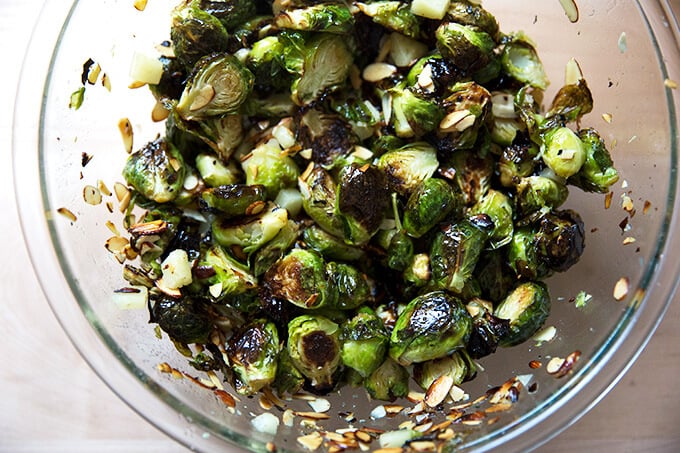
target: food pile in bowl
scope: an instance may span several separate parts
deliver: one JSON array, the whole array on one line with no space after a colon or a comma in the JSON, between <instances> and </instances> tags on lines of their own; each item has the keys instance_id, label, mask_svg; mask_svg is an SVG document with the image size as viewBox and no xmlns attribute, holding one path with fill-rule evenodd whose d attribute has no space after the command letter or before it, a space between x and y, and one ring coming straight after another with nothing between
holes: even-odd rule
<instances>
[{"instance_id":1,"label":"food pile in bowl","mask_svg":"<svg viewBox=\"0 0 680 453\"><path fill-rule=\"evenodd\" d=\"M116 235L106 246L121 262L126 285L115 289L115 301L122 307L147 308L159 336L166 335L189 361L191 372L160 363L159 370L186 377L214 391L233 411L238 400L258 394L261 407L271 408L251 420L259 431L271 434L297 417L308 421L298 444L310 449L401 447L428 450L458 437L451 424L476 426L511 408L528 379L513 377L482 395L467 395L463 384L484 371L477 361L531 339L551 340L555 328L543 328L552 304L546 278L569 270L584 253L586 227L577 210L562 208L571 190L604 194L620 178L599 131L579 124L593 110L593 98L576 59L566 61L566 81L544 108L547 77L534 42L523 31L506 31L478 1L271 2L191 0L174 7L169 41L161 43L159 60L136 55L131 72L136 87L148 85L155 101L153 119L165 122L165 132L131 153L121 171L126 184L115 187L118 198L124 201L126 239ZM401 414L406 418L396 429L352 426L358 420L351 410L344 411L345 426L332 431L323 425L330 409L324 396L348 386L363 388L374 404L370 420ZM548 372L558 377L568 374L581 354L577 351L549 363ZM291 400L308 401L312 411L289 409ZM128 144L132 126L123 120L120 129ZM71 101L78 108L84 91L78 90ZM86 65L83 81L92 76L93 65Z\"/></svg>"}]
</instances>

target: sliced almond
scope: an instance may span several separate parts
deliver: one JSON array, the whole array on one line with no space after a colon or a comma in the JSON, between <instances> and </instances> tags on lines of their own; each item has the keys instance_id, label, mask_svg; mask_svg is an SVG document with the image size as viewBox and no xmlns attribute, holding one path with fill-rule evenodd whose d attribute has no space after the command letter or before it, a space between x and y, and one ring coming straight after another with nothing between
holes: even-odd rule
<instances>
[{"instance_id":1,"label":"sliced almond","mask_svg":"<svg viewBox=\"0 0 680 453\"><path fill-rule=\"evenodd\" d=\"M320 433L316 432L307 435L301 436L297 438L298 443L308 450L313 451L317 450L321 446L323 442L323 438Z\"/></svg>"},{"instance_id":2,"label":"sliced almond","mask_svg":"<svg viewBox=\"0 0 680 453\"><path fill-rule=\"evenodd\" d=\"M123 118L118 121L118 126L124 146L124 148L128 154L132 152L133 146L133 131L132 126L128 118Z\"/></svg>"},{"instance_id":3,"label":"sliced almond","mask_svg":"<svg viewBox=\"0 0 680 453\"><path fill-rule=\"evenodd\" d=\"M457 110L446 115L440 123L438 128L443 132L462 132L472 126L476 120L476 116L466 109L461 110Z\"/></svg>"},{"instance_id":4,"label":"sliced almond","mask_svg":"<svg viewBox=\"0 0 680 453\"><path fill-rule=\"evenodd\" d=\"M393 65L386 63L373 63L366 66L363 71L362 75L363 79L369 82L374 83L388 78L392 76L397 73L397 68Z\"/></svg>"},{"instance_id":5,"label":"sliced almond","mask_svg":"<svg viewBox=\"0 0 680 453\"><path fill-rule=\"evenodd\" d=\"M161 219L157 220L134 224L128 230L129 233L135 236L145 236L161 234L167 230L168 226L167 222Z\"/></svg>"},{"instance_id":6,"label":"sliced almond","mask_svg":"<svg viewBox=\"0 0 680 453\"><path fill-rule=\"evenodd\" d=\"M163 102L157 101L154 106L151 113L151 118L153 122L160 122L166 120L169 116L169 111Z\"/></svg>"},{"instance_id":7,"label":"sliced almond","mask_svg":"<svg viewBox=\"0 0 680 453\"><path fill-rule=\"evenodd\" d=\"M448 395L454 383L453 378L447 375L442 375L433 381L427 390L424 400L425 404L430 407L435 407L443 402Z\"/></svg>"},{"instance_id":8,"label":"sliced almond","mask_svg":"<svg viewBox=\"0 0 680 453\"><path fill-rule=\"evenodd\" d=\"M98 188L90 185L86 185L83 190L83 198L85 202L91 205L99 205L102 201L102 194Z\"/></svg>"},{"instance_id":9,"label":"sliced almond","mask_svg":"<svg viewBox=\"0 0 680 453\"><path fill-rule=\"evenodd\" d=\"M189 110L192 112L199 110L205 107L212 101L216 94L215 90L213 86L209 84L205 84L205 85L201 87L190 105Z\"/></svg>"},{"instance_id":10,"label":"sliced almond","mask_svg":"<svg viewBox=\"0 0 680 453\"><path fill-rule=\"evenodd\" d=\"M147 4L147 0L134 0L133 5L137 11L144 11L144 8L145 10Z\"/></svg>"},{"instance_id":11,"label":"sliced almond","mask_svg":"<svg viewBox=\"0 0 680 453\"><path fill-rule=\"evenodd\" d=\"M622 301L628 295L629 289L629 279L626 277L621 277L616 283L613 291L613 295L614 299L618 301Z\"/></svg>"},{"instance_id":12,"label":"sliced almond","mask_svg":"<svg viewBox=\"0 0 680 453\"><path fill-rule=\"evenodd\" d=\"M572 58L567 62L565 69L565 85L573 85L577 83L584 78L584 76L580 65L576 59Z\"/></svg>"},{"instance_id":13,"label":"sliced almond","mask_svg":"<svg viewBox=\"0 0 680 453\"><path fill-rule=\"evenodd\" d=\"M560 0L560 3L566 14L569 20L573 23L577 22L579 18L579 14L578 7L575 0Z\"/></svg>"}]
</instances>

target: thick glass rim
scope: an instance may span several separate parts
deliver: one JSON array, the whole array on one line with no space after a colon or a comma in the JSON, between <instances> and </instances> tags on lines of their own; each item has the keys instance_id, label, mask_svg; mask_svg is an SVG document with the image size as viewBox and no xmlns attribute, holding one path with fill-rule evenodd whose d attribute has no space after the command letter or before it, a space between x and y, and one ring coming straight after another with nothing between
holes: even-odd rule
<instances>
[{"instance_id":1,"label":"thick glass rim","mask_svg":"<svg viewBox=\"0 0 680 453\"><path fill-rule=\"evenodd\" d=\"M51 89L49 74L63 33L79 1L45 2L38 20L39 37L34 30L22 71L15 109L13 131L13 158L15 191L23 232L35 271L52 310L74 345L100 378L131 408L165 433L191 448L207 450L222 444L221 437L245 448L264 451L266 445L211 421L168 393L119 349L104 327L96 319L74 281L61 252L51 216L55 211L45 190L45 176L40 165L43 152L45 106ZM602 399L634 362L655 331L677 290L680 265L669 261L664 252L680 247L679 219L680 201L678 194L678 95L670 89L665 92L670 126L670 182L667 199L669 216L661 229L653 259L646 265L638 291L607 340L559 391L510 425L501 433L490 434L467 445L463 449L488 450L500 446L509 450L526 450L538 447L563 431ZM677 41L678 25L667 0L652 3L637 0L636 4L652 38L660 70L668 79L667 52L680 54ZM198 427L213 434L188 439L185 434L187 427ZM667 29L655 27L651 18L661 12L670 25ZM676 45L671 50L661 47L659 33L668 33L663 39ZM154 409L168 406L181 415L167 414ZM94 348L84 348L85 341ZM578 392L580 398L570 398ZM51 266L57 261L61 267ZM650 307L650 300L658 301Z\"/></svg>"}]
</instances>

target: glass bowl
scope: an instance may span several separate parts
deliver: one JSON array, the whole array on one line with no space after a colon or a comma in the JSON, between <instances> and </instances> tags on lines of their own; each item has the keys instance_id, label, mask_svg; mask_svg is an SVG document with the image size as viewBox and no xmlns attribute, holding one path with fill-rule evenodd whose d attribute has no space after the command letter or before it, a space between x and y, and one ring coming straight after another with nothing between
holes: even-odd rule
<instances>
[{"instance_id":1,"label":"glass bowl","mask_svg":"<svg viewBox=\"0 0 680 453\"><path fill-rule=\"evenodd\" d=\"M449 445L462 451L491 449L502 445L506 451L525 451L539 446L570 425L602 398L637 357L663 316L677 286L680 264L667 253L679 249L677 164L678 96L670 79L673 74L679 77L678 26L667 1L579 1L580 20L570 24L558 2L486 0L484 6L498 16L503 31L525 30L536 42L552 83L548 99L562 83L565 64L573 56L579 61L595 99L595 110L581 124L599 129L609 146L622 178L612 190L611 206L605 210L605 197L573 190L568 204L582 214L587 230L585 255L574 268L549 280L554 309L547 323L557 329L555 338L541 345L532 340L479 361L484 370L463 387L472 399L518 375L525 385L512 409L487 416L481 422L452 424L458 436ZM264 412L257 398L241 398L231 410L211 391L158 370L160 362L190 373L186 361L168 341L158 341L144 311L121 311L112 302L112 290L122 285L120 266L103 245L111 235L107 220L120 227L121 217L115 197L107 195L99 207L83 202L83 187L103 182L112 189L126 157L117 125L120 118L130 118L136 147L160 134L163 126L150 120L153 101L146 89L129 90L128 70L134 50L153 55L155 45L168 37L170 9L175 1L153 1L140 13L127 1L104 0L96 2L45 2L24 66L15 113L14 164L17 197L24 233L37 275L62 326L93 369L127 404L160 429L192 449L213 450L234 444L250 450L266 450L269 441L282 451L302 448L296 440L303 430L297 418L293 427L281 425L275 438L252 428L252 415ZM330 420L317 422L331 430L348 424L338 413L353 412L359 425L394 430L407 416L371 420L370 411L380 403L368 401L362 390L346 389L331 395ZM99 63L111 82L111 92L100 86L88 86L81 110L68 109L71 92L79 87L83 62L91 58ZM551 357L564 357L580 350L580 359L568 375L559 379L546 373L545 365ZM619 302L612 297L615 284L622 278L629 282L628 295ZM572 300L582 290L593 297L584 308L576 308ZM295 400L286 403L297 410L310 410L305 401ZM623 199L632 201L635 213L622 209ZM528 364L539 360L544 366L535 370ZM104 208L110 200L113 213Z\"/></svg>"}]
</instances>

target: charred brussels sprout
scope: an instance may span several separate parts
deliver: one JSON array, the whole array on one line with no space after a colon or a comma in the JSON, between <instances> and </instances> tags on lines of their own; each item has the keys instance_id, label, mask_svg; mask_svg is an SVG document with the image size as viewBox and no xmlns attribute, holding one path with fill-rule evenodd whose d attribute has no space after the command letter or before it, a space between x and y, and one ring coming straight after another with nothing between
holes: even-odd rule
<instances>
[{"instance_id":1,"label":"charred brussels sprout","mask_svg":"<svg viewBox=\"0 0 680 453\"><path fill-rule=\"evenodd\" d=\"M172 202L177 197L182 189L186 172L183 158L177 149L170 143L160 137L129 156L123 170L123 176L128 184L147 199L160 203Z\"/></svg>"},{"instance_id":2,"label":"charred brussels sprout","mask_svg":"<svg viewBox=\"0 0 680 453\"><path fill-rule=\"evenodd\" d=\"M564 178L568 178L578 173L585 162L586 158L586 149L584 144L576 133L566 127L558 127L547 132L544 137L544 143L541 150L543 162L560 177Z\"/></svg>"},{"instance_id":3,"label":"charred brussels sprout","mask_svg":"<svg viewBox=\"0 0 680 453\"><path fill-rule=\"evenodd\" d=\"M393 401L398 398L405 397L409 391L409 372L401 365L388 357L364 382L364 386L369 394L373 399L385 401Z\"/></svg>"},{"instance_id":4,"label":"charred brussels sprout","mask_svg":"<svg viewBox=\"0 0 680 453\"><path fill-rule=\"evenodd\" d=\"M318 308L329 304L329 290L326 275L325 263L321 255L317 251L302 249L293 249L270 268L264 275L263 283L273 296L285 300L294 305L307 309Z\"/></svg>"},{"instance_id":5,"label":"charred brussels sprout","mask_svg":"<svg viewBox=\"0 0 680 453\"><path fill-rule=\"evenodd\" d=\"M355 370L364 378L369 377L383 362L387 353L389 342L389 338L382 322L371 310L363 310L342 326L341 340L342 342L341 357L344 365Z\"/></svg>"},{"instance_id":6,"label":"charred brussels sprout","mask_svg":"<svg viewBox=\"0 0 680 453\"><path fill-rule=\"evenodd\" d=\"M535 280L544 278L552 274L552 272L547 264L540 258L536 247L535 236L536 232L530 227L522 227L515 229L512 240L508 247L508 262L510 266L515 272L518 277Z\"/></svg>"},{"instance_id":7,"label":"charred brussels sprout","mask_svg":"<svg viewBox=\"0 0 680 453\"><path fill-rule=\"evenodd\" d=\"M195 271L198 277L209 285L209 293L216 299L221 301L226 297L240 295L256 287L257 281L255 277L251 275L247 267L243 265L227 254L223 248L216 244L208 250L202 260L200 260Z\"/></svg>"},{"instance_id":8,"label":"charred brussels sprout","mask_svg":"<svg viewBox=\"0 0 680 453\"><path fill-rule=\"evenodd\" d=\"M406 80L408 86L425 96L441 98L446 94L450 86L453 86L457 80L461 77L460 72L450 61L437 52L433 54L423 57L414 64L409 71Z\"/></svg>"},{"instance_id":9,"label":"charred brussels sprout","mask_svg":"<svg viewBox=\"0 0 680 453\"><path fill-rule=\"evenodd\" d=\"M282 188L295 186L299 175L299 170L293 159L283 153L278 143L274 140L271 140L258 146L242 160L241 164L246 177L246 184L251 185L263 185L266 189L267 196L273 200Z\"/></svg>"},{"instance_id":10,"label":"charred brussels sprout","mask_svg":"<svg viewBox=\"0 0 680 453\"><path fill-rule=\"evenodd\" d=\"M392 102L392 114L391 121L397 136L403 138L420 137L429 132L435 130L444 116L444 113L440 106L435 102L420 98L412 90L400 85L390 91Z\"/></svg>"},{"instance_id":11,"label":"charred brussels sprout","mask_svg":"<svg viewBox=\"0 0 680 453\"><path fill-rule=\"evenodd\" d=\"M407 195L413 192L424 181L430 178L438 168L439 164L436 150L432 146L425 142L416 142L386 153L381 156L377 162L377 166L387 175L387 181L391 190L395 191L403 195Z\"/></svg>"},{"instance_id":12,"label":"charred brussels sprout","mask_svg":"<svg viewBox=\"0 0 680 453\"><path fill-rule=\"evenodd\" d=\"M170 34L174 52L177 59L187 70L191 70L196 62L204 56L213 53L227 50L228 42L228 33L224 26L219 19L201 8L198 0L183 2L173 10Z\"/></svg>"},{"instance_id":13,"label":"charred brussels sprout","mask_svg":"<svg viewBox=\"0 0 680 453\"><path fill-rule=\"evenodd\" d=\"M508 244L512 239L514 227L513 221L514 217L514 212L512 203L509 197L502 192L493 189L488 191L470 211L470 214L485 214L489 216L493 223L493 230L490 235L489 240L489 248L496 249Z\"/></svg>"},{"instance_id":14,"label":"charred brussels sprout","mask_svg":"<svg viewBox=\"0 0 680 453\"><path fill-rule=\"evenodd\" d=\"M235 113L248 97L252 91L254 80L252 73L234 56L227 54L212 54L198 60L175 109L184 120L203 120L209 117Z\"/></svg>"},{"instance_id":15,"label":"charred brussels sprout","mask_svg":"<svg viewBox=\"0 0 680 453\"><path fill-rule=\"evenodd\" d=\"M466 0L455 0L451 2L446 18L451 21L464 25L472 26L485 32L495 40L498 40L500 31L498 22L494 16L480 5Z\"/></svg>"},{"instance_id":16,"label":"charred brussels sprout","mask_svg":"<svg viewBox=\"0 0 680 453\"><path fill-rule=\"evenodd\" d=\"M310 109L301 116L298 128L298 139L301 145L312 150L312 160L327 169L331 169L339 163L342 157L350 153L359 140L354 134L350 125L339 115L331 113L325 113L316 109Z\"/></svg>"},{"instance_id":17,"label":"charred brussels sprout","mask_svg":"<svg viewBox=\"0 0 680 453\"><path fill-rule=\"evenodd\" d=\"M516 201L521 215L525 216L545 208L554 209L558 207L567 200L568 192L566 185L553 179L542 176L530 176L521 179L517 185L517 192Z\"/></svg>"},{"instance_id":18,"label":"charred brussels sprout","mask_svg":"<svg viewBox=\"0 0 680 453\"><path fill-rule=\"evenodd\" d=\"M337 186L331 175L319 165L314 165L310 171L305 171L298 181L298 185L302 198L302 205L304 210L315 222L320 227L327 232L338 237L344 237L343 226L339 217L335 215L337 200L336 196Z\"/></svg>"},{"instance_id":19,"label":"charred brussels sprout","mask_svg":"<svg viewBox=\"0 0 680 453\"><path fill-rule=\"evenodd\" d=\"M451 185L444 180L436 178L431 178L426 180L413 192L409 198L404 212L403 227L406 232L411 236L417 238L421 237L437 224L449 216L450 213L458 214L462 213L464 202L461 194L456 192Z\"/></svg>"},{"instance_id":20,"label":"charred brussels sprout","mask_svg":"<svg viewBox=\"0 0 680 453\"><path fill-rule=\"evenodd\" d=\"M225 247L238 246L247 254L252 253L274 238L287 223L288 219L287 211L270 204L265 211L254 218L238 219L230 219L218 218L212 224L212 232L215 242Z\"/></svg>"},{"instance_id":21,"label":"charred brussels sprout","mask_svg":"<svg viewBox=\"0 0 680 453\"><path fill-rule=\"evenodd\" d=\"M420 19L412 13L410 6L406 2L398 1L375 1L368 3L356 3L363 14L369 17L376 23L390 30L395 31L412 38L419 38L421 34L421 28Z\"/></svg>"},{"instance_id":22,"label":"charred brussels sprout","mask_svg":"<svg viewBox=\"0 0 680 453\"><path fill-rule=\"evenodd\" d=\"M417 297L410 302L399 316L390 337L390 346L389 353L392 358L405 366L415 363L441 358L464 346L469 336L471 324L471 318L462 304L458 299L442 291L436 291Z\"/></svg>"},{"instance_id":23,"label":"charred brussels sprout","mask_svg":"<svg viewBox=\"0 0 680 453\"><path fill-rule=\"evenodd\" d=\"M491 59L496 44L491 36L487 33L469 26L463 25L453 22L443 22L437 29L435 33L437 44L437 48L442 55L453 63L458 68L466 74L471 74L487 65Z\"/></svg>"},{"instance_id":24,"label":"charred brussels sprout","mask_svg":"<svg viewBox=\"0 0 680 453\"><path fill-rule=\"evenodd\" d=\"M269 321L261 319L249 323L241 329L229 340L227 352L231 367L235 375L235 388L239 394L250 395L273 383L277 372L277 357L280 349L278 332L275 325Z\"/></svg>"},{"instance_id":25,"label":"charred brussels sprout","mask_svg":"<svg viewBox=\"0 0 680 453\"><path fill-rule=\"evenodd\" d=\"M230 31L251 19L257 14L256 2L249 0L199 0L200 8L218 18L225 28Z\"/></svg>"},{"instance_id":26,"label":"charred brussels sprout","mask_svg":"<svg viewBox=\"0 0 680 453\"><path fill-rule=\"evenodd\" d=\"M265 186L259 185L245 185L235 184L206 189L201 192L199 202L204 209L216 212L227 217L235 217L260 213L265 208L266 192Z\"/></svg>"},{"instance_id":27,"label":"charred brussels sprout","mask_svg":"<svg viewBox=\"0 0 680 453\"><path fill-rule=\"evenodd\" d=\"M473 378L477 370L476 366L464 349L463 349L448 356L422 363L416 364L413 371L414 379L422 389L427 390L432 384L436 380L441 376L447 376L451 377L454 385L458 385Z\"/></svg>"},{"instance_id":28,"label":"charred brussels sprout","mask_svg":"<svg viewBox=\"0 0 680 453\"><path fill-rule=\"evenodd\" d=\"M353 164L341 170L337 191L336 214L340 217L343 227L345 240L351 244L362 244L367 242L377 231L384 217L384 213L389 204L389 194L386 175L377 167L367 164L363 166Z\"/></svg>"},{"instance_id":29,"label":"charred brussels sprout","mask_svg":"<svg viewBox=\"0 0 680 453\"><path fill-rule=\"evenodd\" d=\"M489 156L481 157L476 153L469 150L463 150L454 152L439 170L447 177L451 177L462 193L467 206L471 206L477 203L489 190L494 172L495 163L493 158Z\"/></svg>"},{"instance_id":30,"label":"charred brussels sprout","mask_svg":"<svg viewBox=\"0 0 680 453\"><path fill-rule=\"evenodd\" d=\"M568 182L587 192L607 193L612 185L618 181L619 177L617 170L613 166L613 162L603 140L595 130L591 129L585 129L579 132L579 136L586 149L586 158L584 163L580 170L576 174L569 178Z\"/></svg>"},{"instance_id":31,"label":"charred brussels sprout","mask_svg":"<svg viewBox=\"0 0 680 453\"><path fill-rule=\"evenodd\" d=\"M327 294L329 306L342 310L352 309L366 304L373 299L374 289L374 283L364 274L360 272L357 268L345 263L329 262L326 267L326 274L328 277L328 290Z\"/></svg>"},{"instance_id":32,"label":"charred brussels sprout","mask_svg":"<svg viewBox=\"0 0 680 453\"><path fill-rule=\"evenodd\" d=\"M288 71L296 77L291 88L293 100L299 105L306 105L316 100L324 93L334 91L346 81L353 59L352 54L346 43L346 39L339 35L324 33L315 34L306 39L297 32L280 34L285 47L284 51L286 67Z\"/></svg>"},{"instance_id":33,"label":"charred brussels sprout","mask_svg":"<svg viewBox=\"0 0 680 453\"><path fill-rule=\"evenodd\" d=\"M309 381L312 388L316 391L322 393L330 391L334 384L334 376L341 363L341 348L340 337L341 329L337 324L322 316L304 315L294 318L288 325L288 339L287 346L289 355L293 364Z\"/></svg>"},{"instance_id":34,"label":"charred brussels sprout","mask_svg":"<svg viewBox=\"0 0 680 453\"><path fill-rule=\"evenodd\" d=\"M354 23L354 19L352 13L347 5L340 3L324 3L322 4L312 5L302 8L285 10L279 13L274 20L274 24L281 29L288 29L306 31L321 31L331 33L346 33L351 30Z\"/></svg>"},{"instance_id":35,"label":"charred brussels sprout","mask_svg":"<svg viewBox=\"0 0 680 453\"><path fill-rule=\"evenodd\" d=\"M546 117L559 116L564 118L567 122L572 121L578 121L584 115L591 112L593 107L593 101L591 92L587 85L585 79L580 79L575 83L565 85L560 89L553 100L551 108Z\"/></svg>"},{"instance_id":36,"label":"charred brussels sprout","mask_svg":"<svg viewBox=\"0 0 680 453\"><path fill-rule=\"evenodd\" d=\"M450 90L451 94L442 103L446 110L446 114L439 125L437 132L437 146L440 151L451 153L461 149L469 149L475 146L480 129L486 122L492 107L490 93L484 87L474 82L456 83Z\"/></svg>"},{"instance_id":37,"label":"charred brussels sprout","mask_svg":"<svg viewBox=\"0 0 680 453\"><path fill-rule=\"evenodd\" d=\"M510 36L509 40L505 43L501 60L504 71L518 81L543 90L547 88L549 82L546 75L541 61L531 40L524 34L520 32Z\"/></svg>"},{"instance_id":38,"label":"charred brussels sprout","mask_svg":"<svg viewBox=\"0 0 680 453\"><path fill-rule=\"evenodd\" d=\"M327 232L316 225L313 225L304 229L303 234L303 239L309 247L321 253L325 258L333 260L350 261L355 261L360 259L365 256L364 250L345 243L342 239Z\"/></svg>"},{"instance_id":39,"label":"charred brussels sprout","mask_svg":"<svg viewBox=\"0 0 680 453\"><path fill-rule=\"evenodd\" d=\"M500 338L500 346L511 346L519 344L527 340L541 328L550 313L550 297L546 285L539 282L526 282L518 286L496 307L494 314L497 318L509 320L509 331Z\"/></svg>"},{"instance_id":40,"label":"charred brussels sprout","mask_svg":"<svg viewBox=\"0 0 680 453\"><path fill-rule=\"evenodd\" d=\"M585 246L585 234L583 220L574 210L564 210L551 213L541 217L539 222L536 237L537 254L553 271L564 272L579 261Z\"/></svg>"},{"instance_id":41,"label":"charred brussels sprout","mask_svg":"<svg viewBox=\"0 0 680 453\"><path fill-rule=\"evenodd\" d=\"M466 283L472 275L478 260L494 227L493 223L488 215L482 214L441 228L433 240L430 252L430 263L432 271L432 278L438 287L460 294L463 290Z\"/></svg>"},{"instance_id":42,"label":"charred brussels sprout","mask_svg":"<svg viewBox=\"0 0 680 453\"><path fill-rule=\"evenodd\" d=\"M185 344L206 343L212 328L212 321L207 309L207 304L203 299L191 296L187 296L177 299L162 295L153 301L153 307L151 311L151 322L154 322L175 341Z\"/></svg>"},{"instance_id":43,"label":"charred brussels sprout","mask_svg":"<svg viewBox=\"0 0 680 453\"><path fill-rule=\"evenodd\" d=\"M283 395L287 393L293 395L302 389L305 379L304 375L295 367L286 347L282 347L278 355L276 376L272 386L277 391L279 395Z\"/></svg>"},{"instance_id":44,"label":"charred brussels sprout","mask_svg":"<svg viewBox=\"0 0 680 453\"><path fill-rule=\"evenodd\" d=\"M251 256L249 261L252 269L255 276L261 276L292 247L299 235L300 226L293 220L288 220L285 226L283 226L279 233Z\"/></svg>"},{"instance_id":45,"label":"charred brussels sprout","mask_svg":"<svg viewBox=\"0 0 680 453\"><path fill-rule=\"evenodd\" d=\"M518 183L520 179L529 176L533 173L536 163L535 159L539 152L538 147L527 139L521 138L514 141L511 145L504 148L497 164L497 171L501 184L505 187L513 187Z\"/></svg>"},{"instance_id":46,"label":"charred brussels sprout","mask_svg":"<svg viewBox=\"0 0 680 453\"><path fill-rule=\"evenodd\" d=\"M255 79L255 90L259 93L274 91L279 91L289 88L292 81L290 74L286 71L284 57L284 45L278 36L268 36L255 42L249 52L246 64L254 75Z\"/></svg>"},{"instance_id":47,"label":"charred brussels sprout","mask_svg":"<svg viewBox=\"0 0 680 453\"><path fill-rule=\"evenodd\" d=\"M235 114L231 114L207 118L201 121L186 121L181 118L176 110L171 117L174 121L176 125L182 132L200 140L210 148L225 162L229 160L234 152L243 141L244 132L241 115ZM188 145L184 148L192 149L197 147Z\"/></svg>"},{"instance_id":48,"label":"charred brussels sprout","mask_svg":"<svg viewBox=\"0 0 680 453\"><path fill-rule=\"evenodd\" d=\"M467 304L466 308L473 318L472 327L470 337L466 346L466 350L471 358L478 359L486 356L495 352L501 338L509 334L510 328L510 322L506 319L500 319L492 314L493 306L488 302L478 299L474 299Z\"/></svg>"},{"instance_id":49,"label":"charred brussels sprout","mask_svg":"<svg viewBox=\"0 0 680 453\"><path fill-rule=\"evenodd\" d=\"M210 187L218 187L218 186L235 184L241 180L240 169L232 162L225 164L215 155L211 153L202 153L196 156L195 162L195 166L205 184Z\"/></svg>"}]
</instances>

